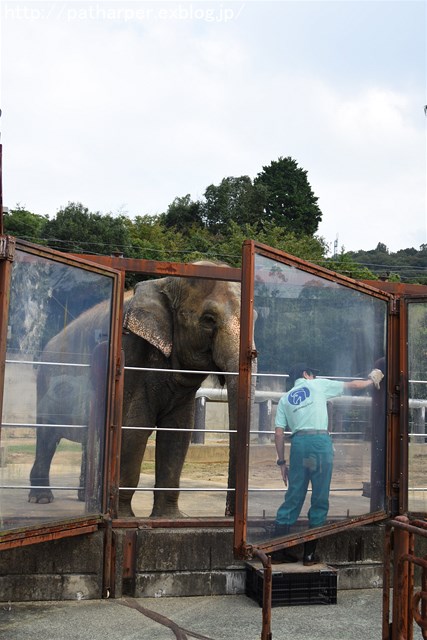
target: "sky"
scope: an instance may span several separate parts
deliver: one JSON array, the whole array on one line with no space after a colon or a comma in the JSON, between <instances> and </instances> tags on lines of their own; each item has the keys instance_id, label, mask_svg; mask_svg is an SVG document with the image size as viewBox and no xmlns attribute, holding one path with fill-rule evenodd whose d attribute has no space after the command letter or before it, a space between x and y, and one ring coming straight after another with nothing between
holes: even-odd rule
<instances>
[{"instance_id":1,"label":"sky","mask_svg":"<svg viewBox=\"0 0 427 640\"><path fill-rule=\"evenodd\" d=\"M202 199L206 188L229 176L255 176L278 157L292 157L304 169L322 212L318 233L328 244L330 251L373 250L380 241L393 251L427 243L426 182L426 1L413 0L318 0L149 2L1 1L1 139L3 146L3 203L10 208L20 207L51 217L69 202L81 202L92 211L130 216L153 215L166 211L174 198L190 194L193 200Z\"/></svg>"}]
</instances>

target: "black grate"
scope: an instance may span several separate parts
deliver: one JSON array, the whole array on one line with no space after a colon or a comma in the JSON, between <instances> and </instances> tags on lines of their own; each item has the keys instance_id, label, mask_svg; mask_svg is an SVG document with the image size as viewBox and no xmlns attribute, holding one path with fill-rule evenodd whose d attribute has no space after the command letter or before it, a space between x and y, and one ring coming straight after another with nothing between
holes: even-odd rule
<instances>
[{"instance_id":1,"label":"black grate","mask_svg":"<svg viewBox=\"0 0 427 640\"><path fill-rule=\"evenodd\" d=\"M272 606L320 604L337 604L337 572L330 568L307 572L306 571L299 573L295 571L290 572L280 571L273 571L272 578ZM248 562L246 572L246 595L257 602L261 607L263 600L263 589L264 577L262 568L252 566Z\"/></svg>"}]
</instances>

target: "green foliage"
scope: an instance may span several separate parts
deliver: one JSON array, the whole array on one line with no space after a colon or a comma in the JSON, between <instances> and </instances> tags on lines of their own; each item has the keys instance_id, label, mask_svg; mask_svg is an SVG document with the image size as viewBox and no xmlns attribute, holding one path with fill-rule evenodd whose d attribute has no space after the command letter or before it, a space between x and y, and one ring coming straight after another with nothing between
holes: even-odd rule
<instances>
[{"instance_id":1,"label":"green foliage","mask_svg":"<svg viewBox=\"0 0 427 640\"><path fill-rule=\"evenodd\" d=\"M66 252L104 254L124 254L130 257L134 257L131 242L129 230L126 217L122 215L115 217L109 214L92 213L80 203L70 203L64 208L59 210L55 218L46 222L44 231L47 243L51 247Z\"/></svg>"},{"instance_id":2,"label":"green foliage","mask_svg":"<svg viewBox=\"0 0 427 640\"><path fill-rule=\"evenodd\" d=\"M243 241L250 238L255 239L259 242L315 263L323 260L327 247L322 238L307 236L303 236L297 237L295 234L287 232L282 228L275 227L272 223L268 223L262 231L258 230L256 225L247 224L240 226L234 222L230 222L227 235L217 236L215 246L218 253L228 262L234 266L240 266L241 260L241 253Z\"/></svg>"},{"instance_id":3,"label":"green foliage","mask_svg":"<svg viewBox=\"0 0 427 640\"><path fill-rule=\"evenodd\" d=\"M259 231L263 208L263 190L253 185L252 181L249 176L225 177L218 186L212 184L207 187L204 194L205 201L203 205L203 218L207 227L214 233L226 233L230 224L233 222L239 225L249 224Z\"/></svg>"},{"instance_id":4,"label":"green foliage","mask_svg":"<svg viewBox=\"0 0 427 640\"><path fill-rule=\"evenodd\" d=\"M367 251L347 252L343 249L338 256L327 258L328 247L324 239L315 235L322 215L304 170L290 157L280 157L263 168L253 181L247 175L223 178L218 185L211 184L206 189L202 200L192 201L190 194L175 198L164 213L158 216L138 215L132 220L123 215L93 213L80 203L70 203L52 218L37 215L19 207L4 215L4 227L6 233L63 251L90 254L121 254L127 257L178 262L184 262L205 258L223 260L234 266L240 266L243 241L249 238L356 279L372 279L385 278L390 281L414 282L427 285L427 244L421 245L420 250L411 247L392 254L384 243L378 243L375 249Z\"/></svg>"},{"instance_id":5,"label":"green foliage","mask_svg":"<svg viewBox=\"0 0 427 640\"><path fill-rule=\"evenodd\" d=\"M34 214L19 206L17 208L5 213L3 219L4 232L9 235L10 235L39 244L43 244L44 229L48 220L48 216L42 216Z\"/></svg>"},{"instance_id":6,"label":"green foliage","mask_svg":"<svg viewBox=\"0 0 427 640\"><path fill-rule=\"evenodd\" d=\"M357 264L362 264L374 274L374 278L384 278L390 281L401 281L407 283L427 284L427 245L421 245L419 252L413 247L400 250L396 252L390 252L383 243L379 243L375 249L366 251L362 250L355 252L348 252L347 256Z\"/></svg>"},{"instance_id":7,"label":"green foliage","mask_svg":"<svg viewBox=\"0 0 427 640\"><path fill-rule=\"evenodd\" d=\"M290 157L285 158L279 157L278 161L272 161L270 165L263 167L263 171L258 174L254 181L254 186L264 189L264 201L263 224L270 222L276 226L282 227L298 236L305 235L312 235L317 231L322 215L317 203L318 199L313 192L307 178L307 172L298 166L297 162Z\"/></svg>"},{"instance_id":8,"label":"green foliage","mask_svg":"<svg viewBox=\"0 0 427 640\"><path fill-rule=\"evenodd\" d=\"M173 228L179 231L185 235L189 234L190 229L203 226L201 210L202 206L200 202L191 200L190 194L185 195L187 196L175 198L168 208L167 212L161 216L161 222L168 228Z\"/></svg>"},{"instance_id":9,"label":"green foliage","mask_svg":"<svg viewBox=\"0 0 427 640\"><path fill-rule=\"evenodd\" d=\"M373 272L366 267L360 265L353 259L349 253L346 253L342 250L338 256L326 260L323 266L331 270L354 279L367 280L373 280L377 279Z\"/></svg>"}]
</instances>

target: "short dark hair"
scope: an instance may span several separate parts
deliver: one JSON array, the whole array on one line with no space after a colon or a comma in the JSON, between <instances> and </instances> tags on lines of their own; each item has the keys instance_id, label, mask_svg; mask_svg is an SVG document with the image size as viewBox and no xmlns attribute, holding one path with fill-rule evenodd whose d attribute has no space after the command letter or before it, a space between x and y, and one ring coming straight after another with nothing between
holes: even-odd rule
<instances>
[{"instance_id":1,"label":"short dark hair","mask_svg":"<svg viewBox=\"0 0 427 640\"><path fill-rule=\"evenodd\" d=\"M289 375L289 379L292 385L293 385L298 378L302 378L304 373L316 375L319 371L318 369L308 365L307 363L302 362L298 362L293 365L290 370Z\"/></svg>"}]
</instances>

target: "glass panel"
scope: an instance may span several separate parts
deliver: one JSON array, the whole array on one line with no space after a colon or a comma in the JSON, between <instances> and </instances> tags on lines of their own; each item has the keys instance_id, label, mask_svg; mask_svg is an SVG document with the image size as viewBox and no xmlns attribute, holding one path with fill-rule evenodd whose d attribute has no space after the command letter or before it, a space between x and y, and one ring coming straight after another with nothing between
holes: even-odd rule
<instances>
[{"instance_id":1,"label":"glass panel","mask_svg":"<svg viewBox=\"0 0 427 640\"><path fill-rule=\"evenodd\" d=\"M239 344L240 287L237 283L198 278L167 277L138 283L134 295L127 299L124 324L127 330L122 343L125 356L125 367L120 494L120 515L129 516L133 513L139 517L224 516L227 490L229 449L229 415L227 403L230 399L232 429L236 430L236 409ZM196 415L194 417L194 398L197 392Z\"/></svg>"},{"instance_id":2,"label":"glass panel","mask_svg":"<svg viewBox=\"0 0 427 640\"><path fill-rule=\"evenodd\" d=\"M426 418L427 396L427 303L410 303L408 307L408 373L409 387L408 391L409 405L409 422L408 429L409 437L408 454L409 458L408 475L408 507L410 512L427 513L427 484L426 480L427 456L427 441Z\"/></svg>"},{"instance_id":3,"label":"glass panel","mask_svg":"<svg viewBox=\"0 0 427 640\"><path fill-rule=\"evenodd\" d=\"M258 370L250 442L247 543L259 543L274 536L276 532L284 535L370 513L384 508L385 484L385 380L378 391L371 386L351 394L343 389L343 384L356 379L365 379L373 367L379 367L385 372L385 362L387 305L385 301L256 254L255 263L255 307L257 314L255 341L258 354ZM288 426L285 431L285 454L288 464L292 447L289 484L285 487L280 467L276 463L277 458L274 433L279 399L292 388L291 369L298 362L318 370L316 376L323 384L321 397L316 381L315 390L301 381L297 392L293 394L292 417L286 421L294 431L292 437ZM302 400L310 395L315 413L305 425ZM310 433L319 429L324 433ZM302 425L307 431L299 432Z\"/></svg>"},{"instance_id":4,"label":"glass panel","mask_svg":"<svg viewBox=\"0 0 427 640\"><path fill-rule=\"evenodd\" d=\"M5 529L96 513L101 510L101 498L104 445L104 433L113 278L18 250L13 264L10 297L4 397L0 446L0 528ZM100 304L93 310L88 310L96 304Z\"/></svg>"},{"instance_id":5,"label":"glass panel","mask_svg":"<svg viewBox=\"0 0 427 640\"><path fill-rule=\"evenodd\" d=\"M229 420L227 402L227 390L218 384L217 376L211 375L203 384L196 395L196 414L194 422L186 422L187 431L179 430L157 433L148 428L129 427L129 419L123 426L122 437L126 438L131 433L135 438L135 432L139 432L144 440L148 431L149 435L140 470L139 481L131 502L133 514L138 518L152 516L155 493L158 500L164 501L161 495L172 494L162 490L160 486L167 486L180 492L175 510L174 502L170 505L162 505L156 515L162 517L223 517L225 512L228 475L229 443ZM160 446L159 439L163 434L171 444L171 453L179 443L181 437L190 441L179 479L161 484L161 480L156 482L156 446ZM152 373L142 371L137 373L140 380L156 373L153 369ZM182 379L190 374L182 373ZM163 457L163 463L168 462ZM121 484L121 490L126 488Z\"/></svg>"}]
</instances>

